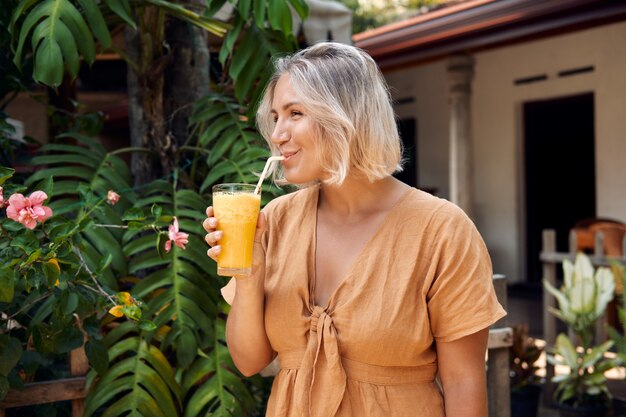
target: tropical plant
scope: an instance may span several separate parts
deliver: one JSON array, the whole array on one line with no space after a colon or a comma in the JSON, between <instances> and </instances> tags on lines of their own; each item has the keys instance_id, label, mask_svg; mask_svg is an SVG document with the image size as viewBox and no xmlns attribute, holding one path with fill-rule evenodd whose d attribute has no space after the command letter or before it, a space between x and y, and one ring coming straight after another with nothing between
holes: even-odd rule
<instances>
[{"instance_id":1,"label":"tropical plant","mask_svg":"<svg viewBox=\"0 0 626 417\"><path fill-rule=\"evenodd\" d=\"M618 316L619 328L609 327L609 334L614 343L619 356L623 363L626 363L626 293L624 290L626 282L626 266L618 263L614 263L610 266L616 281L616 294L618 296L617 310Z\"/></svg>"},{"instance_id":2,"label":"tropical plant","mask_svg":"<svg viewBox=\"0 0 626 417\"><path fill-rule=\"evenodd\" d=\"M291 30L290 4L304 19L307 5L301 0L247 0L234 3L234 14L220 52L224 76L213 84L216 92L194 105L192 132L181 145L162 150L152 142L144 149L122 149L108 153L95 137L74 131L63 135L44 147L34 162L40 169L27 180L23 188L36 189L42 181L50 181L49 204L54 214L34 236L42 242L50 236L46 228L56 226L80 249L81 257L67 248L68 264L59 261L61 273L70 281L75 270L87 274L83 280L97 285L98 300L87 317L89 340L98 342L86 350L93 370L89 373L85 415L188 416L213 415L240 415L261 413L266 383L257 378L243 379L232 363L225 345L224 322L228 308L218 295L222 282L216 277L214 265L207 259L201 223L213 183L229 181L256 182L255 171L260 171L267 153L250 117L270 72L269 56L293 50L298 46ZM146 46L161 50L160 32L148 24L147 17L157 10L156 15L175 14L192 22L215 23L210 17L227 1L212 1L203 13L190 14L181 6L162 0L141 1L111 0L95 3L84 0L22 0L14 11L10 29L16 39L16 55L23 52L26 45L34 45L35 79L55 88L59 74L74 75L76 54L88 62L91 58L91 43L105 45L112 23L122 19L130 26L138 27ZM16 375L25 360L15 346L24 347L31 334L30 315L44 308L37 318L54 309L41 306L37 296L22 287L14 287L13 304L24 298L34 301L19 320L22 334L13 332L13 339L0 340L0 354L7 374ZM119 157L123 152L150 152L165 160L173 168L152 182L136 186L133 173ZM185 250L173 245L169 254L164 249L169 236L163 229L176 217L189 242ZM154 56L139 66L130 58L130 70L138 72L156 70ZM143 324L121 321L112 315L121 312L136 320L140 299ZM109 189L122 195L115 207L103 203ZM77 335L78 321L66 320L58 326ZM19 315L11 314L11 320L0 319L3 335ZM264 190L264 202L281 191L270 186ZM35 249L35 239L19 259L24 263ZM58 287L38 286L55 294L64 289L62 278ZM43 262L52 255L42 250ZM11 281L23 280L20 271ZM61 22L67 30L52 27ZM49 313L43 320L53 320Z\"/></svg>"},{"instance_id":3,"label":"tropical plant","mask_svg":"<svg viewBox=\"0 0 626 417\"><path fill-rule=\"evenodd\" d=\"M564 283L560 290L555 288L548 282L544 280L544 288L557 298L559 309L551 309L552 313L565 322L575 336L574 343L564 334L559 334L554 348L550 350L547 359L552 365L563 365L569 367L569 373L562 375L557 375L551 380L558 384L555 395L559 403L577 406L585 406L590 404L607 403L611 396L604 373L620 363L619 359L609 358L605 355L613 345L613 341L609 340L597 346L593 345L596 322L603 316L607 305L613 298L615 285L613 276L609 269L601 267L595 270L586 254L578 253L574 265L567 259L563 261Z\"/></svg>"}]
</instances>

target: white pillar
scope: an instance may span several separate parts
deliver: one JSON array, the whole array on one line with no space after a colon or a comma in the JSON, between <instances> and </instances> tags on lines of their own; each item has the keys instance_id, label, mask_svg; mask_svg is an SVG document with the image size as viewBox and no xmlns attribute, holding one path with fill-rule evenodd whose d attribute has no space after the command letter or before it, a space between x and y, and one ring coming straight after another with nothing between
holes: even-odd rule
<instances>
[{"instance_id":1,"label":"white pillar","mask_svg":"<svg viewBox=\"0 0 626 417\"><path fill-rule=\"evenodd\" d=\"M464 210L472 218L472 193L473 179L472 156L471 121L471 110L470 106L471 96L471 82L473 77L474 61L472 55L461 54L450 56L448 64L448 72L450 115L450 136L449 169L450 200Z\"/></svg>"}]
</instances>

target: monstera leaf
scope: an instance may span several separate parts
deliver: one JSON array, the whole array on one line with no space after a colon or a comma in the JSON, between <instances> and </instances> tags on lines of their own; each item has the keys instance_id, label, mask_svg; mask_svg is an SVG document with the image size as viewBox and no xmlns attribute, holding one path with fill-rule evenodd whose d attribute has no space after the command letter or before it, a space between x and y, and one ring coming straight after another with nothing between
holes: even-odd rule
<instances>
[{"instance_id":1,"label":"monstera leaf","mask_svg":"<svg viewBox=\"0 0 626 417\"><path fill-rule=\"evenodd\" d=\"M9 27L9 31L17 41L13 62L19 67L22 61L22 56L27 45L31 45L34 61L33 80L53 88L59 87L66 72L73 79L77 77L82 57L89 65L94 62L97 50L96 41L105 49L111 47L111 35L101 7L111 11L120 18L112 24L120 23L119 19L134 28L136 26L132 18L132 11L128 0L108 0L101 2L90 0L22 0L15 9ZM229 25L195 12L173 2L162 0L141 0L133 3L135 7L153 6L161 9L164 13L204 29L219 36L223 36Z\"/></svg>"},{"instance_id":2,"label":"monstera leaf","mask_svg":"<svg viewBox=\"0 0 626 417\"><path fill-rule=\"evenodd\" d=\"M35 58L34 80L55 88L61 84L65 69L73 79L77 76L80 64L80 54L90 64L95 60L96 50L94 37L105 47L110 47L111 38L97 3L90 0L79 0L81 10L69 0L47 0L43 1L23 0L18 6L14 12L9 31L15 33L15 25L22 15L27 14L19 31L19 38L14 60L15 65L20 65L23 49L27 41L30 40Z\"/></svg>"}]
</instances>

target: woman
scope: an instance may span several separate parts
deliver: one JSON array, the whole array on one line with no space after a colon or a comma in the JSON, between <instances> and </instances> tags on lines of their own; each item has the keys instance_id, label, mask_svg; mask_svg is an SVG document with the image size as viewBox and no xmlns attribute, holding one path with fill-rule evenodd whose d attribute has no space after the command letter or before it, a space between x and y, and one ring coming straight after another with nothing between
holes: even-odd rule
<instances>
[{"instance_id":1,"label":"woman","mask_svg":"<svg viewBox=\"0 0 626 417\"><path fill-rule=\"evenodd\" d=\"M387 87L373 59L356 47L322 42L276 62L276 72L268 86L257 115L258 127L275 154L283 155L282 174L286 182L306 187L268 203L259 217L252 275L235 277L236 287L227 324L227 342L234 362L244 375L255 375L277 357L281 369L275 378L266 416L447 417L487 416L484 358L489 326L505 314L494 295L490 258L473 224L456 205L405 185L390 175L400 167L401 149ZM211 259L220 253L218 225L210 206L204 224Z\"/></svg>"}]
</instances>

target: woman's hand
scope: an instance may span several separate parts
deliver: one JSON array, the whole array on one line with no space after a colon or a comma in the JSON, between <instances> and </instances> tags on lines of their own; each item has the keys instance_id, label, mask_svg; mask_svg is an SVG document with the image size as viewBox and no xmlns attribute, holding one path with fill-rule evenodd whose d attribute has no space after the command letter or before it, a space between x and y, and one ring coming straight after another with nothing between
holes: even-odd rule
<instances>
[{"instance_id":1,"label":"woman's hand","mask_svg":"<svg viewBox=\"0 0 626 417\"><path fill-rule=\"evenodd\" d=\"M218 222L217 218L214 215L212 206L209 206L206 210L207 219L203 220L203 227L207 233L205 236L205 240L211 248L207 251L207 255L213 260L217 261L217 257L221 251L221 247L218 243L222 236L223 232L216 230Z\"/></svg>"}]
</instances>

